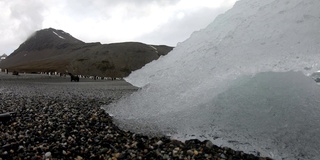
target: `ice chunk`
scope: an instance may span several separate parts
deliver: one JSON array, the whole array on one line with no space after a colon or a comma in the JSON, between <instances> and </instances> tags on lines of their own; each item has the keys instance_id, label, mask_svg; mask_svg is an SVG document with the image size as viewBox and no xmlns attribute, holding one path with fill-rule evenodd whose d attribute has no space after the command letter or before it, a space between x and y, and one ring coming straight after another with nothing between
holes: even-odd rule
<instances>
[{"instance_id":1,"label":"ice chunk","mask_svg":"<svg viewBox=\"0 0 320 160\"><path fill-rule=\"evenodd\" d=\"M182 136L186 133L196 135L194 138L211 139L214 143L245 151L251 153L259 152L263 155L278 159L284 158L289 159L319 159L320 143L320 106L320 87L311 79L298 72L275 73L271 72L260 73L253 77L245 77L239 78L237 83L224 92L214 97L209 101L182 113L178 113L170 116L173 117L184 115L188 119L185 119L186 123L177 125L178 134L173 135L177 138L184 139L189 138Z\"/></svg>"},{"instance_id":2,"label":"ice chunk","mask_svg":"<svg viewBox=\"0 0 320 160\"><path fill-rule=\"evenodd\" d=\"M211 137L221 144L247 151L258 151L263 155L291 159L319 159L319 137L314 133L319 132L319 120L316 115L320 115L318 108L319 100L318 85L310 78L292 71L300 71L307 75L319 70L320 54L320 16L320 0L292 0L288 1L272 0L239 0L233 8L218 17L206 28L192 34L190 38L181 43L168 54L129 75L126 80L142 89L128 97L122 99L118 102L105 107L106 111L113 114L116 121L121 127L138 132L153 134L162 133L178 137L186 137L183 135L195 135L192 137ZM278 72L280 73L267 74L271 72ZM253 79L244 77L254 77Z\"/></svg>"},{"instance_id":3,"label":"ice chunk","mask_svg":"<svg viewBox=\"0 0 320 160\"><path fill-rule=\"evenodd\" d=\"M107 106L107 111L115 114L116 121L122 128L129 129L136 132L147 134L167 134L181 140L193 138L203 139L210 139L216 144L233 148L251 153L259 153L264 156L268 156L277 159L285 158L290 159L318 159L320 147L320 109L320 88L312 79L299 72L282 72L280 73L270 72L260 73L253 77L249 76L241 76L225 91L215 96L214 90L206 92L210 100L189 108L184 107L168 109L164 106L157 108L147 105L135 106L137 102L144 101L138 98L146 92L153 94L153 90L149 92L142 89L140 92L135 93L126 99L118 102L116 106ZM120 107L128 103L132 106L130 107Z\"/></svg>"}]
</instances>

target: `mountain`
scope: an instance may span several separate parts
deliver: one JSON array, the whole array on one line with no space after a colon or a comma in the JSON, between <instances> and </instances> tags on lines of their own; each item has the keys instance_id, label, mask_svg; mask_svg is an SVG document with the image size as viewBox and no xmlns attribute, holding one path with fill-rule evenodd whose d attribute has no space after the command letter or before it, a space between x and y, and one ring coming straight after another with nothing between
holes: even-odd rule
<instances>
[{"instance_id":1,"label":"mountain","mask_svg":"<svg viewBox=\"0 0 320 160\"><path fill-rule=\"evenodd\" d=\"M0 63L3 59L4 61L7 57L7 55L6 54L2 54L4 55L0 56Z\"/></svg>"},{"instance_id":2,"label":"mountain","mask_svg":"<svg viewBox=\"0 0 320 160\"><path fill-rule=\"evenodd\" d=\"M102 44L98 42L94 43L86 43L73 37L64 31L50 28L37 31L33 34L12 53L8 56L6 60L0 63L0 68L6 68L10 71L15 70L21 72L53 72L55 71L63 73L67 71L76 74L115 77L122 77L126 76L133 71L138 69L150 62L157 59L161 56L166 54L171 51L173 47L162 45L150 45L137 42L129 42L109 44Z\"/></svg>"},{"instance_id":3,"label":"mountain","mask_svg":"<svg viewBox=\"0 0 320 160\"><path fill-rule=\"evenodd\" d=\"M38 31L37 31L32 35L23 43L19 46L19 48L12 53L14 55L18 53L25 52L36 51L48 49L54 49L54 48L58 49L67 47L68 45L77 44L85 44L85 43L73 37L69 34L61 30L57 30L52 28L47 28L49 29L45 29Z\"/></svg>"}]
</instances>

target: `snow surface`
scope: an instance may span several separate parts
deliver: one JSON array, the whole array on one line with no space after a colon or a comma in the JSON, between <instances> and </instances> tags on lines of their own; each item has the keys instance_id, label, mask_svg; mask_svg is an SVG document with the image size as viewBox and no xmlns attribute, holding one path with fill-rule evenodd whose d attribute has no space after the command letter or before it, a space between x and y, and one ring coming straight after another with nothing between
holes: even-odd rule
<instances>
[{"instance_id":1,"label":"snow surface","mask_svg":"<svg viewBox=\"0 0 320 160\"><path fill-rule=\"evenodd\" d=\"M53 31L53 33L59 37L59 38L64 39L65 39L65 38L61 36L57 33Z\"/></svg>"},{"instance_id":2,"label":"snow surface","mask_svg":"<svg viewBox=\"0 0 320 160\"><path fill-rule=\"evenodd\" d=\"M212 140L217 144L253 153L257 153L277 159L320 159L320 111L319 107L320 95L319 87L308 75L319 70L320 54L320 0L240 0L228 11L224 14L219 16L206 28L193 33L190 38L181 43L168 54L148 64L141 69L132 73L125 80L141 88L139 91L108 106L104 106L107 112L113 114L116 121L120 127L137 132L152 134L163 133L182 140L190 138L208 139Z\"/></svg>"}]
</instances>

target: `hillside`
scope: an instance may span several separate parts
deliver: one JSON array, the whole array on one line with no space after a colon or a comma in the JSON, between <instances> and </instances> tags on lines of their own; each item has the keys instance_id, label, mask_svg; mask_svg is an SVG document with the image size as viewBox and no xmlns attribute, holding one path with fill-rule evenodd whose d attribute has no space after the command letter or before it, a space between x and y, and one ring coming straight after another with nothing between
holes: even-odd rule
<instances>
[{"instance_id":1,"label":"hillside","mask_svg":"<svg viewBox=\"0 0 320 160\"><path fill-rule=\"evenodd\" d=\"M21 72L64 72L68 71L75 74L88 75L115 77L122 77L126 76L133 71L139 69L145 65L145 64L157 59L162 55L165 55L172 50L172 47L161 45L150 45L137 42L129 42L109 44L93 43L86 43L79 40L67 33L61 30L57 30L52 28L40 30L32 35L11 54L5 60L0 63L0 68L6 68L10 71L15 70Z\"/></svg>"}]
</instances>

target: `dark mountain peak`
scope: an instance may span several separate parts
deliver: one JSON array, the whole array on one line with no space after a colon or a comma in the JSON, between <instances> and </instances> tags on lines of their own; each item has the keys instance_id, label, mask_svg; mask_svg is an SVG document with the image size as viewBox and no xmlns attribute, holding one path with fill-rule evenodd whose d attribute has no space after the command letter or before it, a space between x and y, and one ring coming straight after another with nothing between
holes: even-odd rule
<instances>
[{"instance_id":1,"label":"dark mountain peak","mask_svg":"<svg viewBox=\"0 0 320 160\"><path fill-rule=\"evenodd\" d=\"M4 60L8 57L6 56L8 55L4 54L0 56L0 63L3 59Z\"/></svg>"},{"instance_id":2,"label":"dark mountain peak","mask_svg":"<svg viewBox=\"0 0 320 160\"><path fill-rule=\"evenodd\" d=\"M75 74L100 76L115 77L123 77L128 75L131 71L136 70L148 63L171 51L173 47L158 45L145 44L140 42L129 42L105 44L101 44L100 42L90 43L85 43L75 38L62 30L58 30L53 28L47 28L35 32L11 54L4 60L0 64L0 68L5 68L11 71L26 72L64 72L67 70Z\"/></svg>"},{"instance_id":3,"label":"dark mountain peak","mask_svg":"<svg viewBox=\"0 0 320 160\"><path fill-rule=\"evenodd\" d=\"M77 44L81 44L85 43L75 38L68 33L63 31L64 30L59 30L52 28L48 28L46 29L40 30L36 32L36 37L37 35L41 35L43 34L45 36L51 37L58 41L60 41L66 43L66 42L69 43L73 44L73 43Z\"/></svg>"},{"instance_id":4,"label":"dark mountain peak","mask_svg":"<svg viewBox=\"0 0 320 160\"><path fill-rule=\"evenodd\" d=\"M26 41L19 46L19 48L12 53L13 55L16 53L26 51L33 51L47 49L57 48L57 49L61 48L65 48L67 46L74 44L83 44L85 43L75 38L68 33L63 31L64 30L59 30L52 28L46 28L48 29L44 29L37 31L30 36Z\"/></svg>"}]
</instances>

